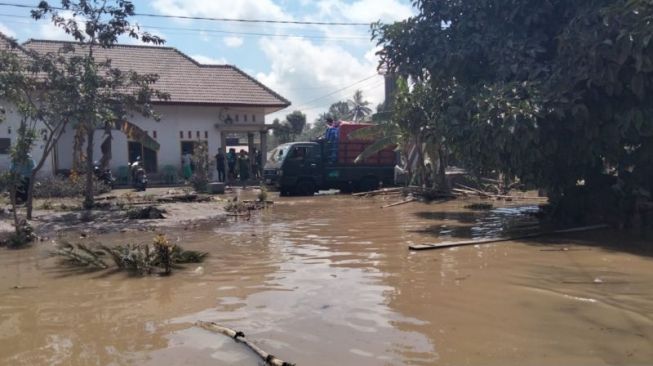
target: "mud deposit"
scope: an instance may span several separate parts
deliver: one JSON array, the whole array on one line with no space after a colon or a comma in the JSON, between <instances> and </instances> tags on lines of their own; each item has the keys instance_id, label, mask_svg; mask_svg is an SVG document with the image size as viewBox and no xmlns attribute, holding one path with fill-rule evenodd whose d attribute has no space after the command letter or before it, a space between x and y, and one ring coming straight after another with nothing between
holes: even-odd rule
<instances>
[{"instance_id":1,"label":"mud deposit","mask_svg":"<svg viewBox=\"0 0 653 366\"><path fill-rule=\"evenodd\" d=\"M416 253L407 250L408 245L504 234L521 230L537 230L537 224L529 214L533 206L503 207L481 212L463 208L469 201L426 204L415 203L384 209L379 208L392 200L331 196L327 197L275 199L275 207L255 214L249 220L233 219L195 228L160 228L171 240L191 249L211 252L206 262L176 271L172 277L130 277L122 273L97 272L81 274L64 271L48 254L53 244L45 242L24 251L0 250L0 365L256 365L259 361L246 348L221 335L212 334L192 325L197 320L213 321L244 332L262 348L287 361L305 365L643 365L653 360L653 258L645 252L628 252L632 240L609 231ZM88 237L80 240L115 243L152 241L153 232L130 232Z\"/></svg>"}]
</instances>

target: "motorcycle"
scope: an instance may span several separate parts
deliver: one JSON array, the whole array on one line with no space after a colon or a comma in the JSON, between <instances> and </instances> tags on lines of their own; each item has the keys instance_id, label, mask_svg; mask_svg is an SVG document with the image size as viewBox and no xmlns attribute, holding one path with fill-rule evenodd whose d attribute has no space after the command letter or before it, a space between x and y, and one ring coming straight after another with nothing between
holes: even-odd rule
<instances>
[{"instance_id":1,"label":"motorcycle","mask_svg":"<svg viewBox=\"0 0 653 366\"><path fill-rule=\"evenodd\" d=\"M97 162L94 165L94 173L96 178L112 189L114 188L115 183L116 179L113 177L111 169L107 168L103 170L101 168Z\"/></svg>"},{"instance_id":2,"label":"motorcycle","mask_svg":"<svg viewBox=\"0 0 653 366\"><path fill-rule=\"evenodd\" d=\"M137 191L145 191L148 183L147 176L144 168L140 161L141 160L137 160L131 164L132 184L133 188Z\"/></svg>"}]
</instances>

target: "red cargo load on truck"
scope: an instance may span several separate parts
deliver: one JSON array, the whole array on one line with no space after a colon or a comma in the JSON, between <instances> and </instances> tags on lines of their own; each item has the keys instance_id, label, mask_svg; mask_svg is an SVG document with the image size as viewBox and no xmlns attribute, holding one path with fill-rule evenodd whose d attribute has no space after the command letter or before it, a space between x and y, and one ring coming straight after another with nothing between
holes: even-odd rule
<instances>
[{"instance_id":1,"label":"red cargo load on truck","mask_svg":"<svg viewBox=\"0 0 653 366\"><path fill-rule=\"evenodd\" d=\"M338 147L338 165L355 165L378 166L394 166L396 159L395 146L389 146L381 150L358 164L354 163L355 159L369 146L375 141L372 139L350 139L349 134L354 131L364 128L369 127L374 125L367 123L363 123L341 122L339 126Z\"/></svg>"}]
</instances>

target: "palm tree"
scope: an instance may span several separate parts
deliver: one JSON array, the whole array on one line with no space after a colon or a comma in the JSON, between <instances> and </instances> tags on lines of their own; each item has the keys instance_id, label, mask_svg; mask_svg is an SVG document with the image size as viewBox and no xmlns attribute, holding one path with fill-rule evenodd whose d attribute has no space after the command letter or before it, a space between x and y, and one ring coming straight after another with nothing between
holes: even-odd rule
<instances>
[{"instance_id":1,"label":"palm tree","mask_svg":"<svg viewBox=\"0 0 653 366\"><path fill-rule=\"evenodd\" d=\"M353 98L347 101L350 111L349 117L353 119L354 122L358 122L368 116L372 113L372 109L368 106L370 102L364 100L363 95L361 90L356 90L353 96Z\"/></svg>"}]
</instances>

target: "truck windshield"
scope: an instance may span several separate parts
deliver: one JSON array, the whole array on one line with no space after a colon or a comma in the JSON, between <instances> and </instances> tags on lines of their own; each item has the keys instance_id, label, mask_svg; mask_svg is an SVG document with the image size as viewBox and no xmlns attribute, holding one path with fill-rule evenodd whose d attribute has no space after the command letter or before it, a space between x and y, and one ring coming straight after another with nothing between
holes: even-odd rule
<instances>
[{"instance_id":1,"label":"truck windshield","mask_svg":"<svg viewBox=\"0 0 653 366\"><path fill-rule=\"evenodd\" d=\"M290 147L289 145L281 145L274 149L269 153L269 161L274 163L281 162L282 162L284 158L285 158Z\"/></svg>"}]
</instances>

